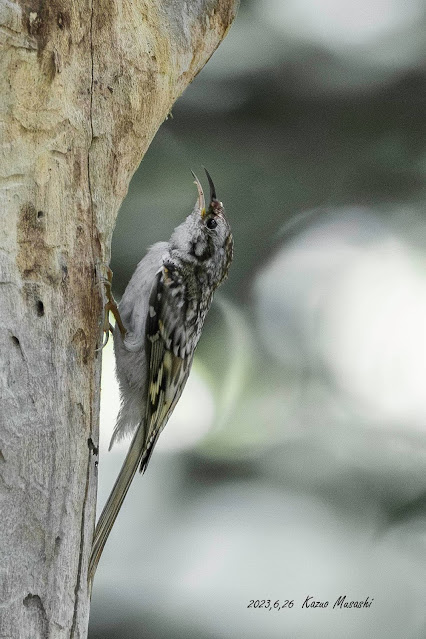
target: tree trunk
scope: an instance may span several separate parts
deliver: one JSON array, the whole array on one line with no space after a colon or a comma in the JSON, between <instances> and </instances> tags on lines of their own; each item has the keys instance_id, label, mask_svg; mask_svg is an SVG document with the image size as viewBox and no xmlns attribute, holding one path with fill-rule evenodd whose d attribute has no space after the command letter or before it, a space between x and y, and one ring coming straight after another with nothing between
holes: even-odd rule
<instances>
[{"instance_id":1,"label":"tree trunk","mask_svg":"<svg viewBox=\"0 0 426 639\"><path fill-rule=\"evenodd\" d=\"M176 99L208 59L226 33L235 14L236 0L73 0L0 0L0 198L2 214L0 232L0 345L2 360L0 371L0 637L5 639L86 638L89 607L87 568L95 517L101 351L96 351L102 340L102 298L97 266L109 262L111 238L116 215L133 174L154 135Z\"/></svg>"}]
</instances>

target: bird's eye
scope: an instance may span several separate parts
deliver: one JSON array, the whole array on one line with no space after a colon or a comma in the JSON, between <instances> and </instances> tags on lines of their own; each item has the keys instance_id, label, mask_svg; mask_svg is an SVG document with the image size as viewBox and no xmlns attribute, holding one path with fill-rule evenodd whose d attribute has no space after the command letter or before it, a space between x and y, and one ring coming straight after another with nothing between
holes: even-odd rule
<instances>
[{"instance_id":1,"label":"bird's eye","mask_svg":"<svg viewBox=\"0 0 426 639\"><path fill-rule=\"evenodd\" d=\"M216 228L217 226L217 221L213 218L209 218L206 223L207 228L211 229L211 230Z\"/></svg>"}]
</instances>

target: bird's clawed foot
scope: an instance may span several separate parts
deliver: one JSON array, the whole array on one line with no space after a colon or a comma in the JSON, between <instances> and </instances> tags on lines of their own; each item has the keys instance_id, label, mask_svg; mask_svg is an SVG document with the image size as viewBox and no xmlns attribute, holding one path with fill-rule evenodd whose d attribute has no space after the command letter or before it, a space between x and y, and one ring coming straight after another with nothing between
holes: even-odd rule
<instances>
[{"instance_id":1,"label":"bird's clawed foot","mask_svg":"<svg viewBox=\"0 0 426 639\"><path fill-rule=\"evenodd\" d=\"M108 266L104 265L107 276L105 277L101 276L99 280L99 284L104 284L107 301L104 307L104 324L103 329L105 334L105 338L100 350L104 348L108 342L109 338L109 332L113 333L113 328L109 321L109 312L113 314L122 336L124 338L126 334L126 330L123 324L118 308L117 304L112 294L112 282L113 272Z\"/></svg>"}]
</instances>

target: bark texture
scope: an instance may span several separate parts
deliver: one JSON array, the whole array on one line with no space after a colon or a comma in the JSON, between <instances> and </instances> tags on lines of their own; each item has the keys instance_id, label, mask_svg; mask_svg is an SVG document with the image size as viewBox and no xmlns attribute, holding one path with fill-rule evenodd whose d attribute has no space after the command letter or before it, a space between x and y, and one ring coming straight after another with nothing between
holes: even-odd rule
<instances>
[{"instance_id":1,"label":"bark texture","mask_svg":"<svg viewBox=\"0 0 426 639\"><path fill-rule=\"evenodd\" d=\"M87 633L89 605L86 576L95 516L100 366L101 354L95 350L102 340L102 291L96 284L97 265L109 261L110 242L115 218L131 178L151 140L176 99L209 58L226 33L236 12L236 0L78 0L0 0L0 373L0 637L6 639L84 638Z\"/></svg>"}]
</instances>

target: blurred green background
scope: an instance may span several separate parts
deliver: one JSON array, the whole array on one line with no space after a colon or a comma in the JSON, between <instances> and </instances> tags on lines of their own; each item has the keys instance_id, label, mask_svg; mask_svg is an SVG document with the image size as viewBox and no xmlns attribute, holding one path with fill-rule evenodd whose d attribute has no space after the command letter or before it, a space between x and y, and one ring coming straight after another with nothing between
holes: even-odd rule
<instances>
[{"instance_id":1,"label":"blurred green background","mask_svg":"<svg viewBox=\"0 0 426 639\"><path fill-rule=\"evenodd\" d=\"M115 294L119 297L148 245L166 239L191 210L196 198L190 168L203 179L202 164L210 170L231 222L235 240L235 257L228 282L221 288L210 311L187 388L157 447L146 476L136 476L100 561L93 592L89 639L259 639L415 639L426 638L425 584L426 580L426 239L425 198L426 6L421 0L245 0L226 40L173 109L173 117L164 122L134 178L118 218L112 247ZM104 350L98 508L99 514L121 465L128 441L106 453L119 403L111 344ZM247 608L250 599L294 600L294 608L279 611ZM375 599L368 610L332 610L333 601L346 593L348 600ZM331 603L328 609L305 610L301 606L307 596Z\"/></svg>"}]
</instances>

